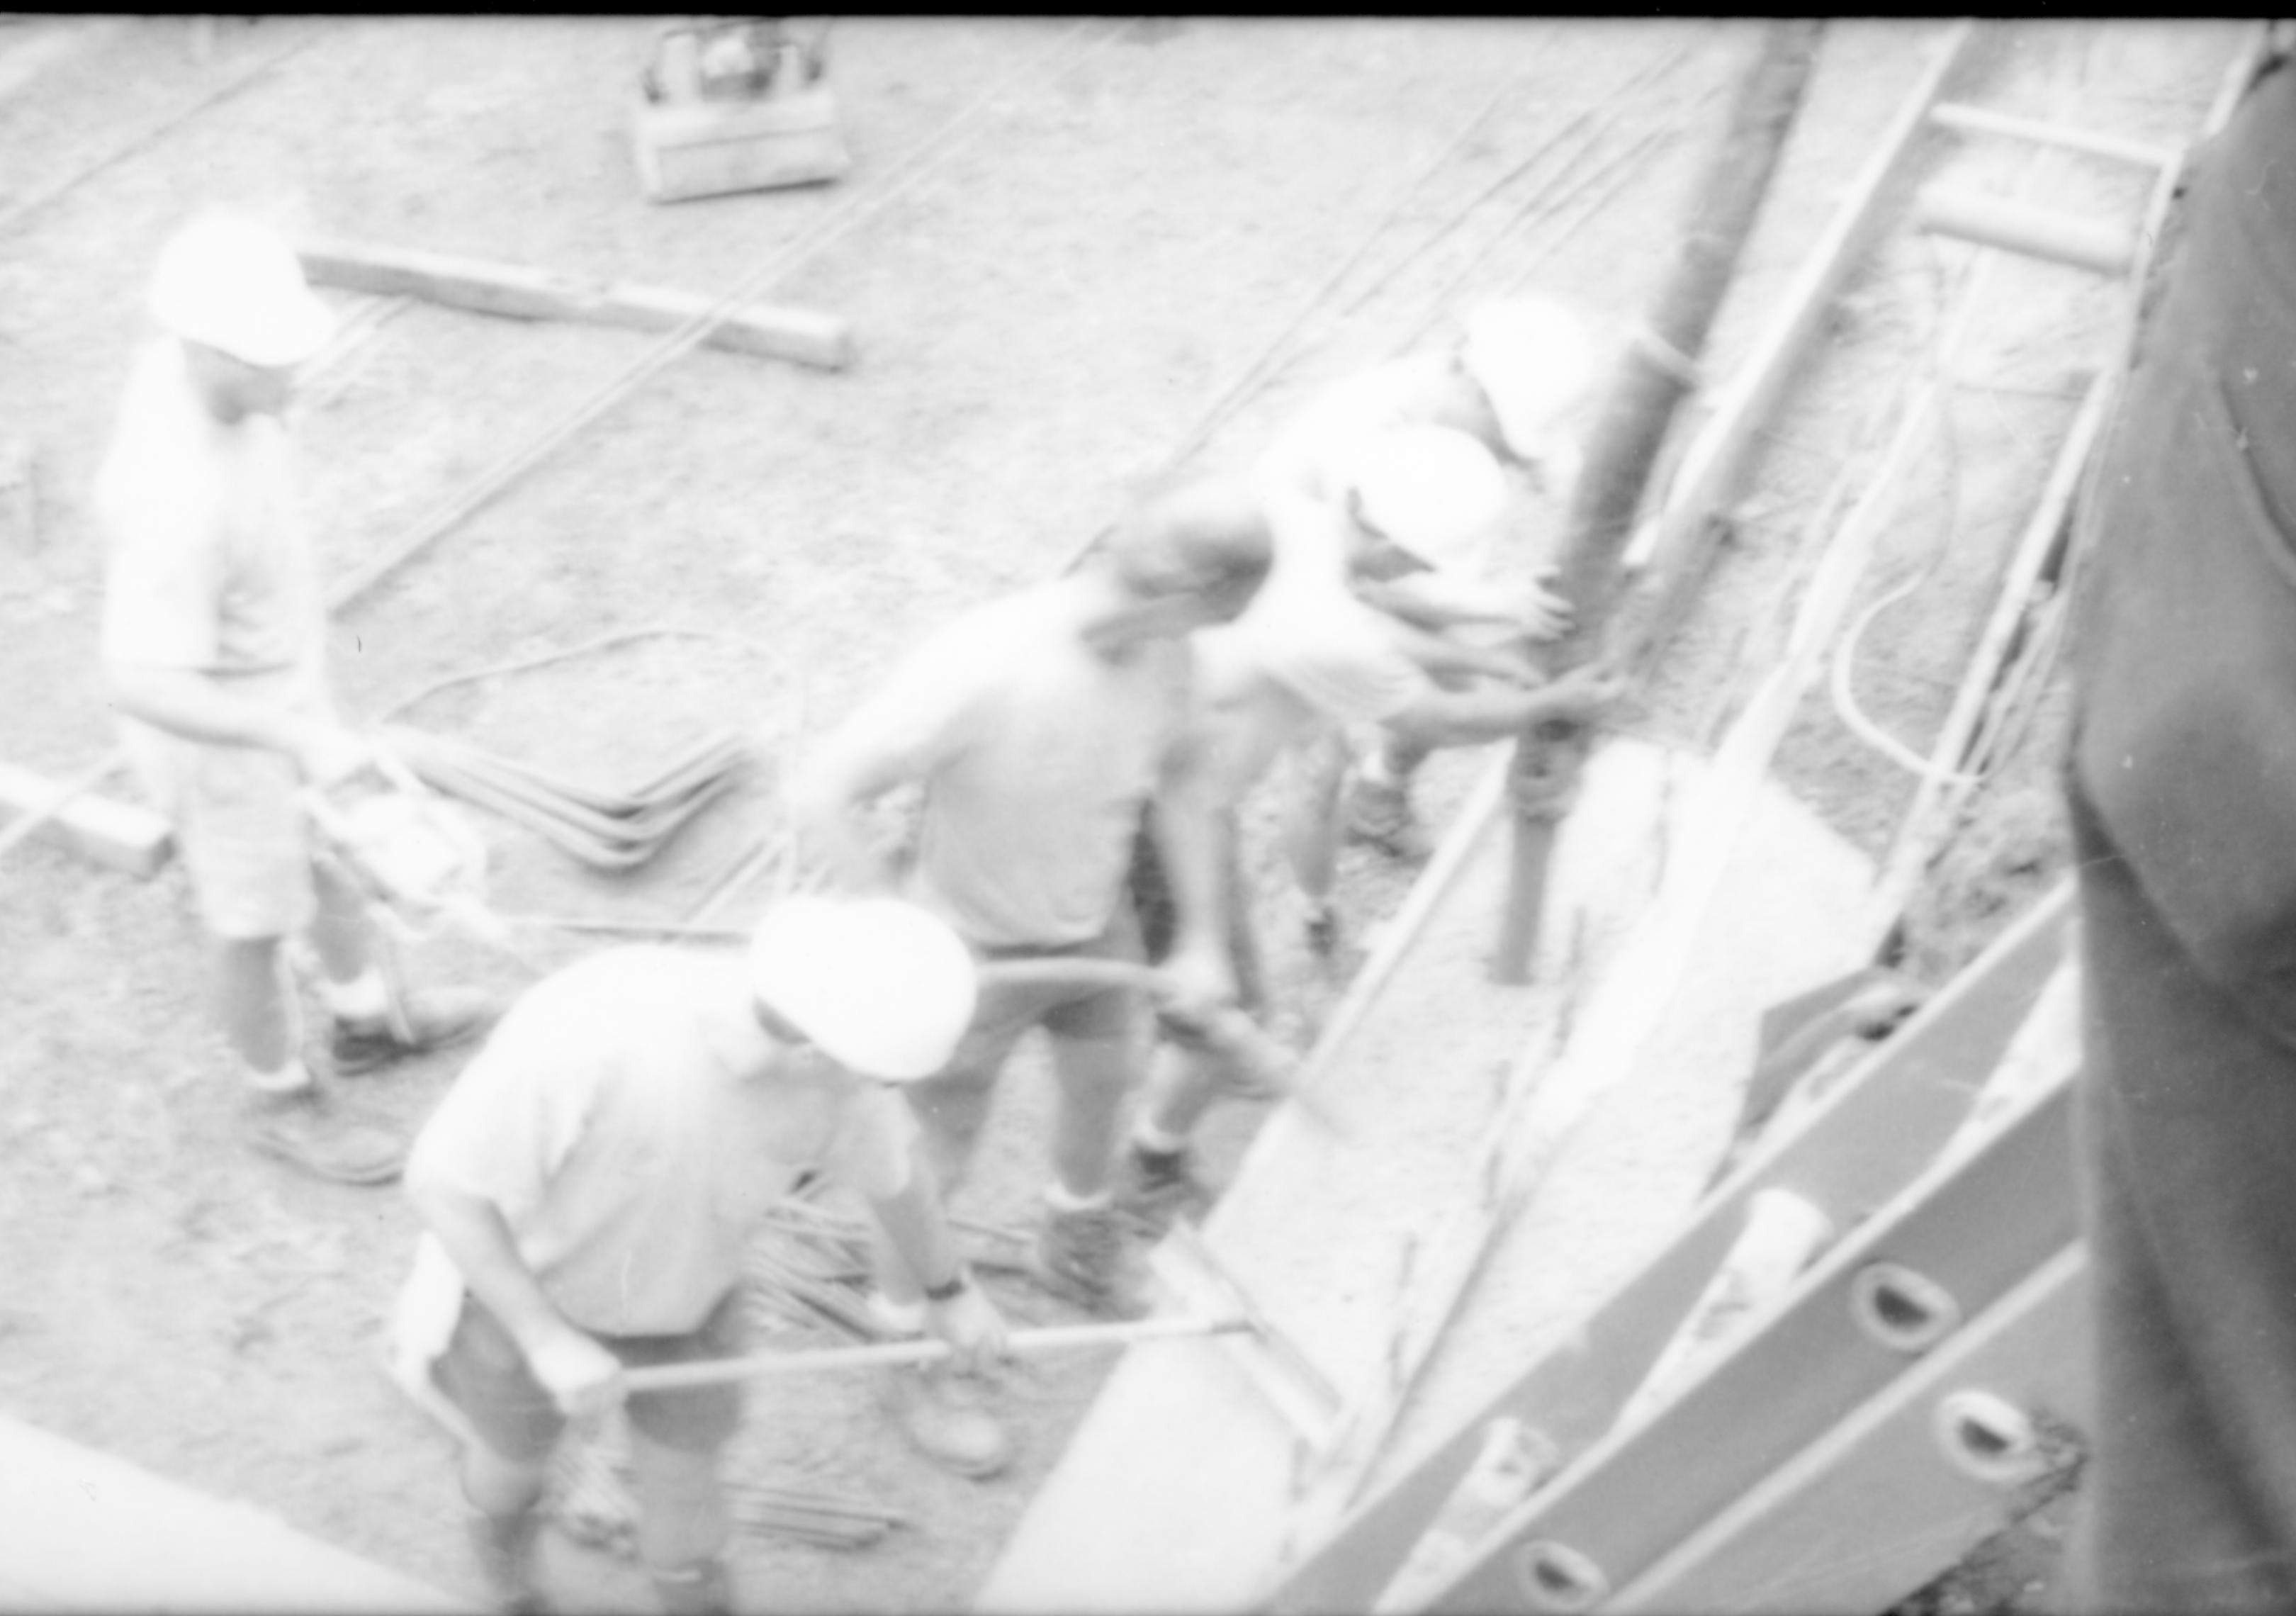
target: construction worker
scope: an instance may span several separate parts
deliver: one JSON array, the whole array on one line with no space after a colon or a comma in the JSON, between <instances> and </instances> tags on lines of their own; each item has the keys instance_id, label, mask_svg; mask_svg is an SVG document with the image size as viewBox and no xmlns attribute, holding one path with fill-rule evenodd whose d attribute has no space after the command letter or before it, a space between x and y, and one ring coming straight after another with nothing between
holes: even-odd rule
<instances>
[{"instance_id":1,"label":"construction worker","mask_svg":"<svg viewBox=\"0 0 2296 1616\"><path fill-rule=\"evenodd\" d=\"M537 983L518 1001L421 1132L405 1185L427 1229L398 1312L394 1369L402 1384L462 1437L460 1482L479 1515L472 1535L493 1592L511 1609L539 1609L537 1506L565 1424L620 1403L629 1423L642 1557L667 1611L726 1611L732 1606L718 1458L741 1415L739 1382L623 1395L624 1367L739 1356L745 1251L765 1212L811 1169L861 1197L884 1237L923 1283L923 1324L954 1348L953 1368L975 1371L1003 1356L1006 1332L996 1309L971 1282L944 1224L914 1121L891 1088L939 1069L970 1021L977 994L972 960L951 928L898 899L798 896L778 904L758 924L746 956L639 945L600 952Z\"/></svg>"},{"instance_id":2,"label":"construction worker","mask_svg":"<svg viewBox=\"0 0 2296 1616\"><path fill-rule=\"evenodd\" d=\"M302 787L338 783L370 764L369 743L341 723L330 702L324 669L325 619L311 550L299 521L284 412L297 368L327 341L332 324L285 240L256 222L212 214L192 222L165 245L151 283L150 304L164 334L139 356L96 490L108 546L102 652L126 747L147 791L169 822L214 949L219 1020L243 1073L256 1144L322 1178L375 1184L397 1176L404 1142L347 1114L323 1083L474 1035L491 1011L483 997L459 989L415 997L398 991L355 890L315 852L297 796ZM307 936L317 956L332 1036L321 1070L308 1065L282 941Z\"/></svg>"},{"instance_id":3,"label":"construction worker","mask_svg":"<svg viewBox=\"0 0 2296 1616\"><path fill-rule=\"evenodd\" d=\"M1166 998L1183 1013L1224 1003L1234 992L1202 798L1201 759L1192 741L1190 631L1234 618L1249 601L1268 566L1269 539L1255 503L1184 487L1133 514L1067 575L973 611L919 645L817 752L793 792L798 824L841 882L858 890L900 889L948 918L985 962L1142 958L1125 880L1134 834L1150 802L1176 894L1177 939L1160 968ZM939 1180L954 1193L985 1120L996 1079L1021 1037L1040 1026L1050 1041L1055 1083L1049 1182L1031 1264L1046 1288L1095 1312L1136 1311L1111 1188L1123 1107L1144 1054L1142 995L1120 986L987 983L974 1024L944 1072L907 1090L932 1147ZM996 1421L943 1386L888 1382L899 1416L922 1451L964 1473L988 1474L1006 1463L1011 1446ZM905 860L873 840L865 816L874 800L908 783L924 787L913 857ZM881 1259L879 1308L896 1325L915 1304L915 1276Z\"/></svg>"},{"instance_id":4,"label":"construction worker","mask_svg":"<svg viewBox=\"0 0 2296 1616\"><path fill-rule=\"evenodd\" d=\"M2091 1313L2094 1399L2063 1602L2073 1611L2259 1612L2296 1611L2296 998L2289 972L2296 914L2296 66L2273 56L2218 136L2195 149L2158 259L2136 358L2080 513L2088 574L2076 597L2075 716L2067 787L2082 906L2083 1051L2076 1132Z\"/></svg>"},{"instance_id":5,"label":"construction worker","mask_svg":"<svg viewBox=\"0 0 2296 1616\"><path fill-rule=\"evenodd\" d=\"M1533 296L1486 304L1470 313L1454 343L1398 358L1343 380L1316 397L1278 433L1254 473L1274 497L1295 496L1347 512L1365 446L1398 427L1436 426L1464 433L1551 499L1565 500L1577 475L1580 452L1565 424L1592 389L1598 370L1595 347L1583 322L1558 303ZM1537 579L1525 586L1501 587L1456 567L1384 580L1357 579L1365 601L1417 628L1434 631L1496 626L1531 640L1551 639L1570 626L1570 607ZM1348 835L1406 859L1425 857L1428 841L1410 809L1409 782L1429 750L1405 732L1390 731L1357 769L1347 793ZM1325 547L1317 556L1327 573L1339 561Z\"/></svg>"},{"instance_id":6,"label":"construction worker","mask_svg":"<svg viewBox=\"0 0 2296 1616\"><path fill-rule=\"evenodd\" d=\"M1231 626L1199 635L1200 747L1210 759L1216 859L1235 871L1238 809L1280 754L1312 755L1341 736L1349 724L1374 724L1423 750L1485 743L1547 718L1595 718L1624 693L1621 681L1593 667L1544 685L1516 649L1480 647L1417 630L1362 601L1349 580L1377 583L1428 574L1445 583L1477 553L1504 509L1501 473L1488 454L1465 435L1438 426L1399 426L1365 440L1341 505L1262 490L1276 537L1277 570L1250 610ZM1133 1124L1121 1177L1124 1206L1155 1221L1203 1194L1186 1159L1186 1138L1194 1123L1230 1076L1221 1059L1184 1032L1163 1048ZM1329 792L1290 824L1287 852L1311 908L1311 939L1328 940L1335 838ZM1288 558L1302 552L1341 554L1349 572L1336 582L1320 568L1284 571Z\"/></svg>"}]
</instances>

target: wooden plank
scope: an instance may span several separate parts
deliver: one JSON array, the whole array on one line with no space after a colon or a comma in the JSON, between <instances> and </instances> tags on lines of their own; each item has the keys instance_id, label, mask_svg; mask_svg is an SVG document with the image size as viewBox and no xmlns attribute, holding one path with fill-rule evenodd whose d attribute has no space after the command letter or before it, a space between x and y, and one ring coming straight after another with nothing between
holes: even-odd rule
<instances>
[{"instance_id":1,"label":"wooden plank","mask_svg":"<svg viewBox=\"0 0 2296 1616\"><path fill-rule=\"evenodd\" d=\"M298 247L307 275L314 283L387 296L413 296L464 310L513 318L578 321L663 332L678 331L717 308L717 302L692 293L624 283L603 283L541 270L442 254L332 240L314 240ZM852 363L853 347L848 322L833 315L766 305L755 305L725 315L702 339L707 344L734 351L783 358L821 369L841 370Z\"/></svg>"},{"instance_id":2,"label":"wooden plank","mask_svg":"<svg viewBox=\"0 0 2296 1616\"><path fill-rule=\"evenodd\" d=\"M2046 1478L2046 1453L2007 1453L1972 1469L1945 1444L1956 1407L1972 1391L1997 1399L2030 1418L2038 1413L2066 1424L2087 1407L2087 1292L2084 1248L2075 1243L2040 1266L2030 1279L1684 1542L1603 1607L1607 1612L1726 1611L1747 1613L1884 1610L1927 1583L1999 1527L2021 1490Z\"/></svg>"},{"instance_id":3,"label":"wooden plank","mask_svg":"<svg viewBox=\"0 0 2296 1616\"><path fill-rule=\"evenodd\" d=\"M2176 159L2176 148L2086 129L2015 116L1962 103L1941 103L1931 110L1930 120L1939 127L1968 133L1996 135L2156 168Z\"/></svg>"},{"instance_id":4,"label":"wooden plank","mask_svg":"<svg viewBox=\"0 0 2296 1616\"><path fill-rule=\"evenodd\" d=\"M25 769L0 762L0 807L12 810L11 820L0 828L0 850L13 843L16 833L70 849L97 863L139 876L150 876L165 864L173 842L167 821L147 808L86 794L120 760L116 753L108 755L100 766L66 783Z\"/></svg>"}]
</instances>

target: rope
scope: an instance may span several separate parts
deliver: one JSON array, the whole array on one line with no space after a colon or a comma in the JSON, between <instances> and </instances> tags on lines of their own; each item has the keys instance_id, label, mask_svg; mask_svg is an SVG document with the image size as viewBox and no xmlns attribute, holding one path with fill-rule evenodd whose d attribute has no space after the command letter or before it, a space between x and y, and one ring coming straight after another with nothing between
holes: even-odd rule
<instances>
[{"instance_id":1,"label":"rope","mask_svg":"<svg viewBox=\"0 0 2296 1616\"><path fill-rule=\"evenodd\" d=\"M1111 30L1082 48L1070 47L1095 20L1086 19L980 94L928 142L939 149L893 164L893 182L870 194L857 196L819 219L720 300L668 333L629 369L414 525L407 536L350 577L330 598L331 609L340 611L365 596L372 587L469 517L484 508L577 434L620 404L642 385L703 343L717 328L802 261L910 191L948 161L962 146L961 134L982 118L1004 93L1041 70L1048 78L1121 36L1121 29Z\"/></svg>"}]
</instances>

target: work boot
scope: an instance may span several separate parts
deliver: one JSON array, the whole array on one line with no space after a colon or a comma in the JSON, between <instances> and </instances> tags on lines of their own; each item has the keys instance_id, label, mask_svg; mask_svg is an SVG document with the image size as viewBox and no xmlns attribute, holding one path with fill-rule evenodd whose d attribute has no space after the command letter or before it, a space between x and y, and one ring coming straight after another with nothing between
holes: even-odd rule
<instances>
[{"instance_id":1,"label":"work boot","mask_svg":"<svg viewBox=\"0 0 2296 1616\"><path fill-rule=\"evenodd\" d=\"M1148 1308L1126 1266L1125 1217L1112 1205L1074 1210L1048 1210L1025 1259L1027 1269L1041 1288L1086 1310L1115 1319L1144 1317Z\"/></svg>"},{"instance_id":2,"label":"work boot","mask_svg":"<svg viewBox=\"0 0 2296 1616\"><path fill-rule=\"evenodd\" d=\"M329 1060L335 1075L347 1078L368 1075L397 1060L458 1045L483 1031L498 1015L500 1005L492 997L470 989L447 988L400 998L383 1015L369 1020L336 1019L332 1034Z\"/></svg>"},{"instance_id":3,"label":"work boot","mask_svg":"<svg viewBox=\"0 0 2296 1616\"><path fill-rule=\"evenodd\" d=\"M371 1120L352 1114L316 1083L282 1095L257 1094L249 1098L251 1141L256 1148L320 1179L345 1185L376 1185L396 1181L402 1170L409 1146L403 1136Z\"/></svg>"},{"instance_id":4,"label":"work boot","mask_svg":"<svg viewBox=\"0 0 2296 1616\"><path fill-rule=\"evenodd\" d=\"M535 1574L542 1519L537 1513L529 1511L505 1518L482 1514L467 1522L470 1541L491 1600L505 1616L547 1616L551 1607Z\"/></svg>"},{"instance_id":5,"label":"work boot","mask_svg":"<svg viewBox=\"0 0 2296 1616\"><path fill-rule=\"evenodd\" d=\"M881 1372L877 1387L881 1406L914 1448L930 1459L957 1474L983 1480L1004 1470L1013 1456L1013 1441L1003 1425L980 1405L972 1390L960 1379L932 1366L896 1366Z\"/></svg>"},{"instance_id":6,"label":"work boot","mask_svg":"<svg viewBox=\"0 0 2296 1616\"><path fill-rule=\"evenodd\" d=\"M1133 1224L1152 1238L1160 1238L1177 1218L1185 1215L1198 1220L1212 1203L1216 1194L1195 1173L1193 1153L1184 1146L1171 1151L1153 1151L1135 1142L1128 1144L1121 1156L1115 1194L1116 1208Z\"/></svg>"},{"instance_id":7,"label":"work boot","mask_svg":"<svg viewBox=\"0 0 2296 1616\"><path fill-rule=\"evenodd\" d=\"M1414 813L1407 783L1379 781L1358 775L1348 789L1345 831L1349 840L1369 845L1404 862L1421 862L1431 856L1431 841Z\"/></svg>"}]
</instances>

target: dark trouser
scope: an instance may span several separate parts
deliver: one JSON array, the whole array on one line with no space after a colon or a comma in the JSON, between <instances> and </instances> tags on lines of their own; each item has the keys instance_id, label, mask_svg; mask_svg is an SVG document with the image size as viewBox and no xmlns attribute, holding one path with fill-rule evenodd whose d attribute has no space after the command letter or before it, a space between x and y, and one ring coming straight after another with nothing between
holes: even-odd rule
<instances>
[{"instance_id":1,"label":"dark trouser","mask_svg":"<svg viewBox=\"0 0 2296 1616\"><path fill-rule=\"evenodd\" d=\"M2071 808L2084 909L2086 1060L2078 1143L2094 1296L2096 1407L2064 1592L2069 1608L2099 1612L2296 1612L2296 1050L2271 1037L2193 966L2076 789Z\"/></svg>"},{"instance_id":2,"label":"dark trouser","mask_svg":"<svg viewBox=\"0 0 2296 1616\"><path fill-rule=\"evenodd\" d=\"M1139 923L1145 957L1150 964L1162 964L1177 941L1178 916L1166 867L1156 838L1153 808L1145 808L1135 834L1127 889ZM1239 1001L1249 1011L1265 1008L1264 979L1250 906L1251 895L1234 837L1226 841L1226 933ZM1175 1030L1168 1023L1159 1022L1167 1033Z\"/></svg>"}]
</instances>

